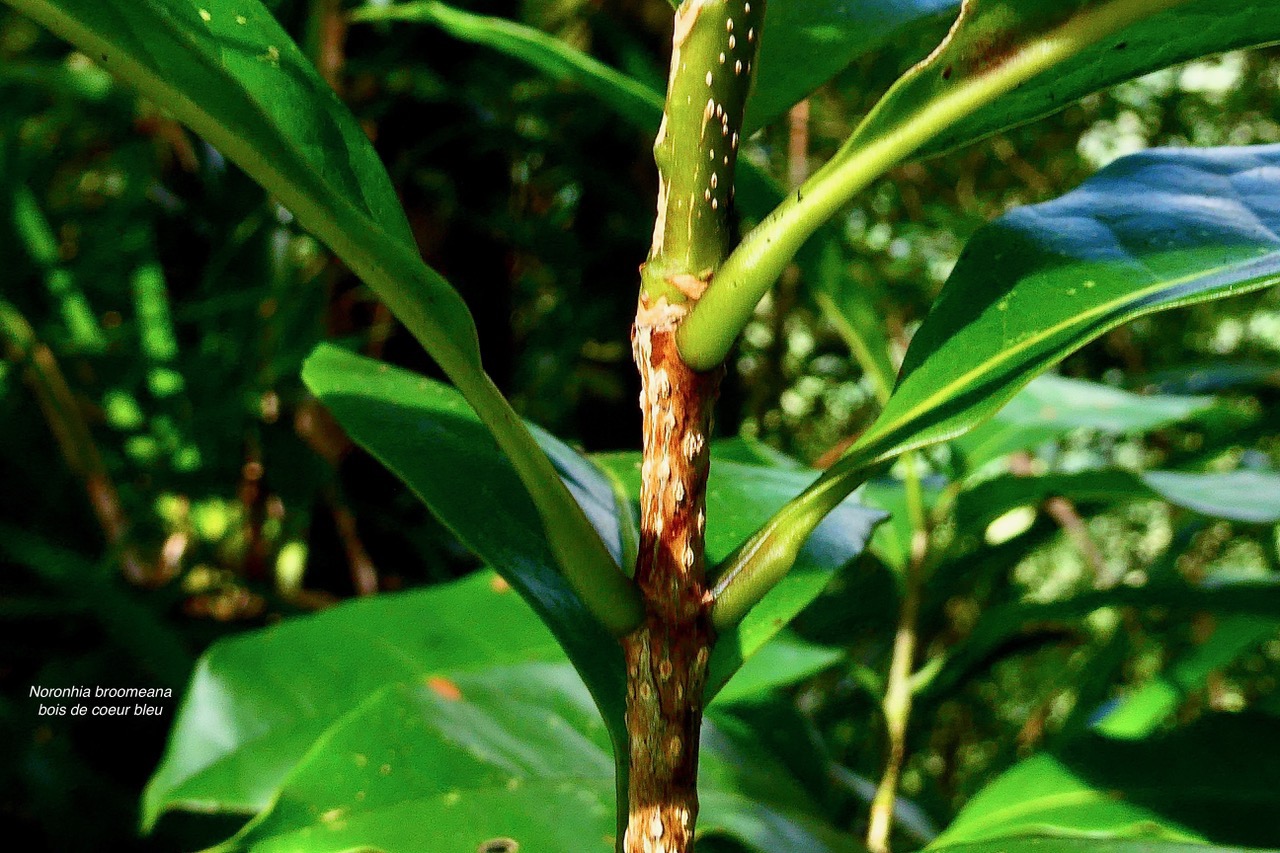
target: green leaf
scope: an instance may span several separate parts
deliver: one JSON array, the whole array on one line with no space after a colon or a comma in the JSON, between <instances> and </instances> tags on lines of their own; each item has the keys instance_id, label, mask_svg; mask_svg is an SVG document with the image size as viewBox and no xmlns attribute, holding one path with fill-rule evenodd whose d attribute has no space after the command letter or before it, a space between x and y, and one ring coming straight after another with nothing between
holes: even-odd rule
<instances>
[{"instance_id":1,"label":"green leaf","mask_svg":"<svg viewBox=\"0 0 1280 853\"><path fill-rule=\"evenodd\" d=\"M1142 479L1146 485L1161 497L1173 504L1211 517L1258 524L1280 524L1280 472L1242 470L1227 473L1204 473L1169 471L1154 471L1143 473Z\"/></svg>"},{"instance_id":2,"label":"green leaf","mask_svg":"<svg viewBox=\"0 0 1280 853\"><path fill-rule=\"evenodd\" d=\"M472 853L490 841L509 837L524 851L612 850L615 842L613 770L606 733L580 683L566 666L532 664L457 676L448 692L425 686L398 686L381 692L333 726L289 776L272 807L220 850L325 853L375 848L388 853ZM700 774L702 831L729 834L755 850L799 849L818 851L852 850L854 846L811 813L797 787L773 761L721 734L711 722L704 731ZM764 846L782 838L795 847Z\"/></svg>"},{"instance_id":3,"label":"green leaf","mask_svg":"<svg viewBox=\"0 0 1280 853\"><path fill-rule=\"evenodd\" d=\"M767 4L755 89L748 103L746 125L748 133L770 123L857 58L898 42L913 28L924 22L943 20L960 6L958 0L863 0L853 3L836 0L771 0Z\"/></svg>"},{"instance_id":4,"label":"green leaf","mask_svg":"<svg viewBox=\"0 0 1280 853\"><path fill-rule=\"evenodd\" d=\"M1017 451L1030 450L1077 429L1089 430L1111 435L1137 435L1187 420L1215 405L1213 398L1199 396L1141 395L1093 382L1048 374L1035 378L990 419L957 440L954 446L963 457L966 468L972 471L995 459Z\"/></svg>"},{"instance_id":5,"label":"green leaf","mask_svg":"<svg viewBox=\"0 0 1280 853\"><path fill-rule=\"evenodd\" d=\"M695 368L705 370L720 364L757 304L807 240L852 197L912 154L937 152L1066 106L1070 101L1113 83L1197 56L1280 39L1280 22L1267 6L1229 0L1045 0L969 0L943 44L896 83L833 157L735 247L678 333L681 355Z\"/></svg>"},{"instance_id":6,"label":"green leaf","mask_svg":"<svg viewBox=\"0 0 1280 853\"><path fill-rule=\"evenodd\" d=\"M956 522L961 529L977 533L1001 515L1016 508L1039 505L1051 497L1060 496L1082 504L1107 504L1140 500L1165 500L1174 505L1211 517L1249 523L1270 524L1280 522L1280 474L1271 472L1243 471L1220 473L1201 473L1162 471L1135 472L1110 469L1075 473L1025 477L1001 476L986 481L960 495L956 509Z\"/></svg>"},{"instance_id":7,"label":"green leaf","mask_svg":"<svg viewBox=\"0 0 1280 853\"><path fill-rule=\"evenodd\" d=\"M1210 674L1227 666L1268 639L1275 637L1280 628L1280 612L1273 617L1232 616L1222 620L1208 639L1172 664L1166 671L1102 711L1103 715L1095 725L1095 730L1108 737L1131 739L1146 737L1180 707L1188 694L1202 689Z\"/></svg>"},{"instance_id":8,"label":"green leaf","mask_svg":"<svg viewBox=\"0 0 1280 853\"><path fill-rule=\"evenodd\" d=\"M833 512L806 543L792 572L763 599L737 627L719 635L711 660L707 694L710 699L742 665L823 591L837 571L861 552L883 514L848 500ZM752 532L812 480L813 472L808 470L747 465L722 459L713 443L711 473L707 493L706 554L708 566L721 562ZM639 452L600 454L592 458L616 474L634 500L639 501L640 457Z\"/></svg>"},{"instance_id":9,"label":"green leaf","mask_svg":"<svg viewBox=\"0 0 1280 853\"><path fill-rule=\"evenodd\" d=\"M390 684L422 684L432 679L452 679L478 669L525 661L561 661L563 655L555 640L525 603L487 570L453 583L421 591L385 595L349 602L318 615L288 620L272 627L220 641L201 657L174 723L166 753L143 795L143 824L150 828L164 811L175 808L206 812L255 813L270 804L283 779L332 723Z\"/></svg>"},{"instance_id":10,"label":"green leaf","mask_svg":"<svg viewBox=\"0 0 1280 853\"><path fill-rule=\"evenodd\" d=\"M625 692L621 647L588 612L565 578L559 572L535 508L522 487L512 463L501 454L477 417L457 392L444 384L324 345L305 362L302 379L353 438L408 485L466 546L517 588L551 628L586 681L616 735L623 738L622 705ZM561 473L580 506L618 560L621 556L621 541L612 485L591 463L548 434L535 428L535 435Z\"/></svg>"},{"instance_id":11,"label":"green leaf","mask_svg":"<svg viewBox=\"0 0 1280 853\"><path fill-rule=\"evenodd\" d=\"M536 445L482 369L474 322L461 297L421 259L392 184L359 124L259 0L3 0L55 32L196 131L273 194L376 292L400 321L414 334L479 414L510 459L534 502L558 564L592 606L593 613L621 631L636 613L614 622L606 605L597 608L592 591L602 584L608 594L626 588L626 579L609 562L602 545Z\"/></svg>"},{"instance_id":12,"label":"green leaf","mask_svg":"<svg viewBox=\"0 0 1280 853\"><path fill-rule=\"evenodd\" d=\"M844 476L905 451L958 436L997 411L1039 373L1106 331L1144 314L1260 289L1280 279L1280 209L1276 179L1280 174L1280 145L1199 150L1163 149L1125 157L1060 199L1016 210L981 229L970 242L907 353L899 381L885 409L828 477Z\"/></svg>"},{"instance_id":13,"label":"green leaf","mask_svg":"<svg viewBox=\"0 0 1280 853\"><path fill-rule=\"evenodd\" d=\"M1165 736L1141 742L1110 741L1095 737L1076 742L1057 755L1038 755L1016 765L976 795L930 849L947 849L952 845L1039 834L1088 836L1092 841L1145 839L1269 846L1280 843L1280 827L1271 816L1280 805L1280 762L1262 760L1259 749L1280 737L1280 720L1264 717L1210 717Z\"/></svg>"}]
</instances>

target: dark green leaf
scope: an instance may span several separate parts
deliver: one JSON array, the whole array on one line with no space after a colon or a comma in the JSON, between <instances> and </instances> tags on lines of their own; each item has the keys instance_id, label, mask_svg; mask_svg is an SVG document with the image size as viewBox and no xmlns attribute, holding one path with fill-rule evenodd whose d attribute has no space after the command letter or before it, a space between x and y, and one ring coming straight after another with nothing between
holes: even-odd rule
<instances>
[{"instance_id":1,"label":"dark green leaf","mask_svg":"<svg viewBox=\"0 0 1280 853\"><path fill-rule=\"evenodd\" d=\"M715 703L720 704L758 699L774 689L792 684L830 667L845 656L842 650L810 643L785 630L774 637L746 660L715 697Z\"/></svg>"},{"instance_id":2,"label":"dark green leaf","mask_svg":"<svg viewBox=\"0 0 1280 853\"><path fill-rule=\"evenodd\" d=\"M638 596L614 615L608 601L597 602L594 590L603 589L603 599L624 600L631 591L624 576L608 563L602 545L551 467L482 368L474 321L458 293L421 259L393 186L359 124L259 0L4 0L63 37L201 135L270 191L370 286L439 363L502 446L534 502L558 565L590 600L595 615L621 631L639 619Z\"/></svg>"},{"instance_id":3,"label":"dark green leaf","mask_svg":"<svg viewBox=\"0 0 1280 853\"><path fill-rule=\"evenodd\" d=\"M460 581L423 591L386 595L350 602L315 616L290 620L270 628L221 641L201 658L173 727L165 757L147 787L143 801L143 823L149 827L168 809L253 813L267 807L285 777L329 726L377 692L391 684L421 684L433 678L450 679L474 670L525 661L561 661L563 653L533 612L491 572L482 572Z\"/></svg>"},{"instance_id":4,"label":"dark green leaf","mask_svg":"<svg viewBox=\"0 0 1280 853\"><path fill-rule=\"evenodd\" d=\"M1203 689L1209 676L1280 632L1280 612L1273 617L1232 616L1222 620L1209 638L1174 663L1156 678L1142 685L1109 708L1095 726L1099 733L1115 738L1140 738L1146 736L1180 707L1189 693Z\"/></svg>"},{"instance_id":5,"label":"dark green leaf","mask_svg":"<svg viewBox=\"0 0 1280 853\"><path fill-rule=\"evenodd\" d=\"M197 131L274 194L309 228L367 280L449 372L481 370L473 319L456 291L420 260L408 224L387 174L359 124L259 0L5 0L66 39Z\"/></svg>"},{"instance_id":6,"label":"dark green leaf","mask_svg":"<svg viewBox=\"0 0 1280 853\"><path fill-rule=\"evenodd\" d=\"M525 851L612 850L615 841L613 771L607 735L579 681L567 667L543 664L503 668L458 676L447 690L405 685L385 690L337 723L289 776L272 808L249 826L224 849L269 853L288 851L331 853L369 847L392 853L473 853L487 841L510 837ZM853 845L810 813L800 792L774 762L721 734L708 723L700 767L703 831L728 833L754 850L802 849L816 851L852 850Z\"/></svg>"},{"instance_id":7,"label":"dark green leaf","mask_svg":"<svg viewBox=\"0 0 1280 853\"><path fill-rule=\"evenodd\" d=\"M931 848L1043 833L1086 836L1091 839L1199 841L1262 846L1280 844L1280 825L1271 817L1280 806L1280 762L1264 760L1259 750L1280 739L1280 720L1264 717L1226 716L1209 718L1159 738L1138 742L1111 741L1101 738L1086 738L1056 755L1039 755L1017 764L973 798Z\"/></svg>"},{"instance_id":8,"label":"dark green leaf","mask_svg":"<svg viewBox=\"0 0 1280 853\"><path fill-rule=\"evenodd\" d=\"M520 591L556 634L599 702L605 718L621 738L624 687L620 646L590 614L558 570L538 515L510 462L501 454L482 424L458 393L446 385L324 345L307 359L302 378L354 440L382 462L419 496L459 539ZM591 463L548 434L535 428L535 436L561 473L582 508L617 559L621 558L621 543L611 484Z\"/></svg>"}]
</instances>

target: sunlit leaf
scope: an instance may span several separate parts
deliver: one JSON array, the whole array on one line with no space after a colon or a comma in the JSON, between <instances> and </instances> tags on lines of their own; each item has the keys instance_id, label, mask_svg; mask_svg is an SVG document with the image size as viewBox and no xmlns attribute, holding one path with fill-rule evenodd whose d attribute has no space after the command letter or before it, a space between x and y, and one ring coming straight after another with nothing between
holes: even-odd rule
<instances>
[{"instance_id":1,"label":"sunlit leaf","mask_svg":"<svg viewBox=\"0 0 1280 853\"><path fill-rule=\"evenodd\" d=\"M1057 754L1038 755L1019 763L977 794L930 848L949 849L951 845L1036 834L1075 835L1091 839L1201 841L1269 847L1280 843L1280 827L1269 816L1280 804L1280 763L1259 759L1259 746L1280 737L1280 721L1264 717L1224 716L1209 718L1159 738L1141 742L1110 741L1089 737Z\"/></svg>"},{"instance_id":2,"label":"sunlit leaf","mask_svg":"<svg viewBox=\"0 0 1280 853\"><path fill-rule=\"evenodd\" d=\"M444 384L324 345L304 364L303 379L355 441L390 469L419 496L459 539L519 590L551 627L601 704L602 712L618 737L623 737L622 704L625 693L620 646L591 615L559 571L536 512L509 460L501 454L485 428L457 391ZM608 480L588 461L544 431L534 433L616 559L620 559L621 542L612 488Z\"/></svg>"},{"instance_id":3,"label":"sunlit leaf","mask_svg":"<svg viewBox=\"0 0 1280 853\"><path fill-rule=\"evenodd\" d=\"M316 616L290 620L264 630L221 641L200 659L176 719L164 758L147 787L143 801L143 822L150 827L166 809L253 814L269 805L283 779L331 724L390 684L445 684L460 674L481 668L530 661L561 661L563 652L532 610L492 572L482 572L460 581L426 590L357 600Z\"/></svg>"},{"instance_id":4,"label":"sunlit leaf","mask_svg":"<svg viewBox=\"0 0 1280 853\"><path fill-rule=\"evenodd\" d=\"M1259 289L1280 280L1280 203L1280 145L1199 150L1159 149L1122 159L1061 199L1016 210L982 229L972 239L908 351L896 389L882 413L838 466L841 472L858 469L909 449L960 435L993 414L1035 376L1105 331L1144 314Z\"/></svg>"}]
</instances>

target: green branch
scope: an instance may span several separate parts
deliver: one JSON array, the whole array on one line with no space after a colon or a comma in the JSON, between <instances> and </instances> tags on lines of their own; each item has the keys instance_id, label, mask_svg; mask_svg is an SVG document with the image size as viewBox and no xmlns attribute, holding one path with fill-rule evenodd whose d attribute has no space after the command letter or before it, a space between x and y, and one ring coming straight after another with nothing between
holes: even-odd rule
<instances>
[{"instance_id":1,"label":"green branch","mask_svg":"<svg viewBox=\"0 0 1280 853\"><path fill-rule=\"evenodd\" d=\"M663 115L654 146L654 158L660 174L657 215L649 257L642 270L642 295L655 304L663 295L673 304L696 301L729 252L734 185L744 110L760 38L765 0L687 0L676 13L670 77ZM699 368L713 369L722 359Z\"/></svg>"},{"instance_id":2,"label":"green branch","mask_svg":"<svg viewBox=\"0 0 1280 853\"><path fill-rule=\"evenodd\" d=\"M760 301L808 238L852 197L947 128L1034 77L1044 73L1125 26L1186 0L1111 0L1079 13L1031 40L986 73L963 79L944 89L903 118L882 125L888 108L894 106L894 94L908 87L916 77L934 70L928 59L902 77L857 128L836 155L757 226L730 255L679 332L678 343L685 361L700 370L721 362ZM934 55L944 50L958 30L958 25ZM967 3L959 24L972 5Z\"/></svg>"}]
</instances>

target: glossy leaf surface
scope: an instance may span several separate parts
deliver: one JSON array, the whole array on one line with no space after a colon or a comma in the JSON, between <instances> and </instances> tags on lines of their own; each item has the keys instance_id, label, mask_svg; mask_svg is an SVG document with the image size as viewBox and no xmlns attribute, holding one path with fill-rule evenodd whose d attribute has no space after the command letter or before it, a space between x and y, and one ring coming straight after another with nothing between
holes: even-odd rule
<instances>
[{"instance_id":1,"label":"glossy leaf surface","mask_svg":"<svg viewBox=\"0 0 1280 853\"><path fill-rule=\"evenodd\" d=\"M422 591L384 595L351 602L314 616L289 620L272 627L219 642L200 659L177 716L164 759L145 790L143 820L149 826L167 809L253 813L267 806L284 777L331 724L388 685L452 678L467 671L525 661L561 661L564 655L533 611L492 572L481 572L460 581Z\"/></svg>"},{"instance_id":2,"label":"glossy leaf surface","mask_svg":"<svg viewBox=\"0 0 1280 853\"><path fill-rule=\"evenodd\" d=\"M896 389L879 417L837 467L854 471L907 450L957 436L993 414L1036 375L1107 330L1144 314L1258 289L1280 280L1280 185L1280 145L1200 150L1163 149L1123 158L1059 200L1016 210L982 229L973 237L908 351Z\"/></svg>"},{"instance_id":3,"label":"glossy leaf surface","mask_svg":"<svg viewBox=\"0 0 1280 853\"><path fill-rule=\"evenodd\" d=\"M606 733L579 681L567 666L533 664L461 675L445 684L397 686L384 691L336 724L288 777L272 807L224 849L268 853L279 851L326 853L371 848L391 853L470 853L500 839L512 839L523 850L612 850L615 842L613 772ZM854 850L853 846L809 811L797 786L769 757L716 731L713 723L706 726L700 770L703 809L701 831L733 836L752 850L800 849L818 851Z\"/></svg>"},{"instance_id":4,"label":"glossy leaf surface","mask_svg":"<svg viewBox=\"0 0 1280 853\"><path fill-rule=\"evenodd\" d=\"M1159 738L1135 743L1088 737L1056 755L1038 755L1016 765L976 795L938 839L934 847L1044 833L1088 836L1091 840L1144 838L1264 846L1280 845L1280 828L1270 816L1280 804L1280 762L1258 760L1259 744L1275 743L1280 734L1280 719L1242 715L1210 717Z\"/></svg>"},{"instance_id":5,"label":"glossy leaf surface","mask_svg":"<svg viewBox=\"0 0 1280 853\"><path fill-rule=\"evenodd\" d=\"M556 634L601 705L602 712L620 737L624 685L620 646L587 611L558 569L537 514L514 469L458 392L441 383L324 345L305 362L302 378L351 436L411 488L461 541L520 591ZM583 509L617 559L621 546L611 484L590 462L548 434L535 428L537 437Z\"/></svg>"},{"instance_id":6,"label":"glossy leaf surface","mask_svg":"<svg viewBox=\"0 0 1280 853\"><path fill-rule=\"evenodd\" d=\"M736 670L821 593L838 570L864 549L883 513L862 506L852 499L845 502L823 522L807 542L793 570L754 609L735 629L720 635L713 653L708 691L712 696ZM812 481L813 471L750 465L719 459L713 444L711 472L707 492L706 556L710 567L728 556L748 535ZM633 500L638 500L640 479L640 454L635 452L602 454L593 458L619 476Z\"/></svg>"}]
</instances>

